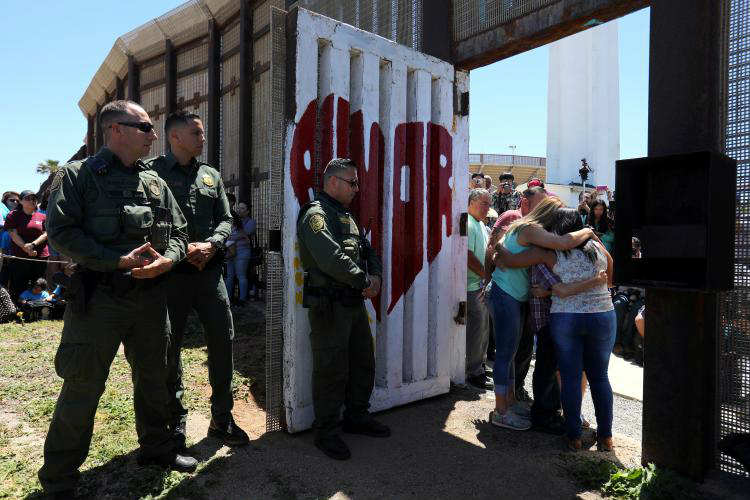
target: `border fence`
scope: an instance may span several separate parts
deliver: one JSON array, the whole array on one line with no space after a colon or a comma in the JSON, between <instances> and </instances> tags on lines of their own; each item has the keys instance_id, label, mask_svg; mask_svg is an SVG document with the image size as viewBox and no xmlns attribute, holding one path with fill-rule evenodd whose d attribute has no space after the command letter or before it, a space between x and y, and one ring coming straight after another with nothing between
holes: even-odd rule
<instances>
[{"instance_id":1,"label":"border fence","mask_svg":"<svg viewBox=\"0 0 750 500\"><path fill-rule=\"evenodd\" d=\"M728 35L727 100L725 153L737 160L737 201L735 255L735 289L720 296L719 394L718 411L720 438L732 433L750 433L750 427L750 0L731 0L728 27ZM718 463L719 469L732 474L750 476L740 464L727 455L719 453Z\"/></svg>"}]
</instances>

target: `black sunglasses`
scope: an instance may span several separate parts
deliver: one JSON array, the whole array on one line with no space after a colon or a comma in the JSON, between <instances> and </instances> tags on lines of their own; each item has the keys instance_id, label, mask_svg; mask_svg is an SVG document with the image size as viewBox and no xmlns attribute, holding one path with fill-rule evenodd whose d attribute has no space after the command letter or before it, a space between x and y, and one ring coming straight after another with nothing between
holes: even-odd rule
<instances>
[{"instance_id":1,"label":"black sunglasses","mask_svg":"<svg viewBox=\"0 0 750 500\"><path fill-rule=\"evenodd\" d=\"M357 188L359 184L358 180L352 179L348 179L341 177L337 176L333 176L347 183L353 188Z\"/></svg>"},{"instance_id":2,"label":"black sunglasses","mask_svg":"<svg viewBox=\"0 0 750 500\"><path fill-rule=\"evenodd\" d=\"M7 199L6 202L14 203L18 203L21 201L18 199Z\"/></svg>"},{"instance_id":3,"label":"black sunglasses","mask_svg":"<svg viewBox=\"0 0 750 500\"><path fill-rule=\"evenodd\" d=\"M116 122L120 125L135 128L145 133L151 132L154 128L153 123L143 122Z\"/></svg>"}]
</instances>

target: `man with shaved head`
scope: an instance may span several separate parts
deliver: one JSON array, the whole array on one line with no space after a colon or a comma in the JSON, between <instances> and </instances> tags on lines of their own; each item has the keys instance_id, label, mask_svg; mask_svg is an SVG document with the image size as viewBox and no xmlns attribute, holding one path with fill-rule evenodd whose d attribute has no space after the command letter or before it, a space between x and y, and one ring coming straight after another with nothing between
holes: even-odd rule
<instances>
[{"instance_id":1,"label":"man with shaved head","mask_svg":"<svg viewBox=\"0 0 750 500\"><path fill-rule=\"evenodd\" d=\"M167 391L167 353L170 329L166 303L165 273L185 256L187 245L186 222L166 183L141 161L157 137L148 114L140 105L130 101L113 101L102 108L98 119L106 143L96 155L64 166L53 177L47 217L49 240L60 253L71 257L79 268L71 278L61 341L55 357L55 368L63 383L44 446L44 464L39 473L40 482L50 497L59 500L73 499L81 465L88 454L99 399L104 391L111 364L122 342L132 373L136 429L140 447L137 460L140 465L159 465L181 471L195 471L197 460L175 453L169 426Z\"/></svg>"}]
</instances>

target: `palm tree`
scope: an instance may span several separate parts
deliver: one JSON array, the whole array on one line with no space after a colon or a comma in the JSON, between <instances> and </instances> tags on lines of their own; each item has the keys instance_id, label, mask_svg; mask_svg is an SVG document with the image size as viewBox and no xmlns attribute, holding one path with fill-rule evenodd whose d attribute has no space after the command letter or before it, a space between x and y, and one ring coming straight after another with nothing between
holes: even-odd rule
<instances>
[{"instance_id":1,"label":"palm tree","mask_svg":"<svg viewBox=\"0 0 750 500\"><path fill-rule=\"evenodd\" d=\"M60 168L59 161L50 159L36 165L36 172L40 174L46 175L53 174Z\"/></svg>"}]
</instances>

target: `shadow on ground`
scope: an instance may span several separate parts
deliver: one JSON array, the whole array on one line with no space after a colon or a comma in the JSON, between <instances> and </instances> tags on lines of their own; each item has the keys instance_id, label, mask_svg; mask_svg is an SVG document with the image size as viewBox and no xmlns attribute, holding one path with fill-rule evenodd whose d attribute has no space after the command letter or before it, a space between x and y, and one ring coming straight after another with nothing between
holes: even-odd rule
<instances>
[{"instance_id":1,"label":"shadow on ground","mask_svg":"<svg viewBox=\"0 0 750 500\"><path fill-rule=\"evenodd\" d=\"M203 438L189 450L204 463L203 467L193 475L169 475L157 469L146 469L140 475L136 469L134 454L118 458L103 466L85 473L79 493L83 498L130 500L155 497L164 486L174 487L164 498L172 500L207 499L238 500L275 499L279 500L354 499L428 499L516 500L573 499L580 490L568 476L559 437L533 432L515 432L494 428L487 423L487 415L494 405L491 394L467 389L454 389L450 394L380 413L378 418L392 427L393 435L388 439L378 439L352 435L343 435L353 454L352 460L341 462L329 459L314 447L312 432L289 435L283 432L270 433L254 436L249 446L236 449L221 448L212 438ZM122 496L122 485L117 486L118 496L111 496L108 482L117 481L117 476L134 478L126 496ZM619 462L617 455L611 454L608 459Z\"/></svg>"}]
</instances>

